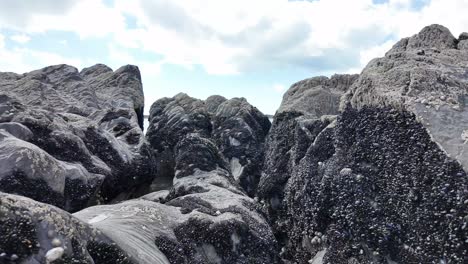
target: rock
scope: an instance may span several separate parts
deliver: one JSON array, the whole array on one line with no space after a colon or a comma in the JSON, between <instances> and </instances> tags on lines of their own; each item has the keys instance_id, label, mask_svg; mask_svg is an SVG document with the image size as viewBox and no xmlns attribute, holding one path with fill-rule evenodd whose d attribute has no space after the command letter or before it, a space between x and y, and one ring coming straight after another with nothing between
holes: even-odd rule
<instances>
[{"instance_id":1,"label":"rock","mask_svg":"<svg viewBox=\"0 0 468 264\"><path fill-rule=\"evenodd\" d=\"M419 33L408 39L407 50L416 49L420 49L435 48L440 50L451 49L456 49L457 40L446 27L439 25L436 24L425 27Z\"/></svg>"},{"instance_id":2,"label":"rock","mask_svg":"<svg viewBox=\"0 0 468 264\"><path fill-rule=\"evenodd\" d=\"M462 32L464 33L461 33L458 39L458 41L468 40L468 33L466 32Z\"/></svg>"},{"instance_id":3,"label":"rock","mask_svg":"<svg viewBox=\"0 0 468 264\"><path fill-rule=\"evenodd\" d=\"M306 153L310 145L319 137L324 136L328 133L333 134L334 115L338 114L340 96L344 93L358 76L354 75L335 75L330 78L324 77L318 77L304 80L293 85L284 95L282 104L274 117L273 124L268 135L266 145L265 163L257 192L257 196L266 202L265 209L276 236L282 245L286 243L285 234L289 228L287 224L288 219L287 210L287 204L283 201L285 188L295 168ZM326 150L321 154L325 157L333 154L334 150ZM321 133L326 127L331 127L326 133Z\"/></svg>"},{"instance_id":4,"label":"rock","mask_svg":"<svg viewBox=\"0 0 468 264\"><path fill-rule=\"evenodd\" d=\"M76 211L94 203L108 202L134 196L144 192L145 185L154 179L154 159L150 146L146 141L140 127L143 121L143 94L140 75L137 66L125 66L114 72L106 66L98 65L84 69L80 73L76 68L66 65L56 65L20 75L11 73L0 73L0 128L2 140L0 144L4 151L1 156L0 163L7 164L0 173L0 190L23 195L58 206L69 211ZM21 164L12 163L13 158L21 159ZM58 171L54 175L50 171ZM44 195L46 190L50 192Z\"/></svg>"},{"instance_id":5,"label":"rock","mask_svg":"<svg viewBox=\"0 0 468 264\"><path fill-rule=\"evenodd\" d=\"M0 192L0 263L22 263L26 264L49 263L122 263L128 264L137 263L132 259L107 237L99 231L80 221L68 213L52 206L34 201L24 197ZM62 246L55 246L52 241L60 239Z\"/></svg>"},{"instance_id":6,"label":"rock","mask_svg":"<svg viewBox=\"0 0 468 264\"><path fill-rule=\"evenodd\" d=\"M365 68L357 80L346 94L347 99L343 101L342 107L349 103L358 109L368 105L377 107L388 106L408 111L415 114L437 143L452 157L457 159L466 169L468 165L468 146L464 144L460 137L462 131L468 128L465 124L468 119L468 112L465 108L467 98L468 80L466 73L468 61L468 51L457 49L456 40L446 28L438 25L433 25L424 28L421 32L410 38L403 49L401 42L386 53L385 57L372 60ZM414 49L426 48L426 56L422 57L415 55ZM440 54L428 49L433 47L440 49ZM442 96L447 100L435 100Z\"/></svg>"},{"instance_id":7,"label":"rock","mask_svg":"<svg viewBox=\"0 0 468 264\"><path fill-rule=\"evenodd\" d=\"M222 153L221 159L229 160L229 168L226 167L249 195L253 195L260 177L261 167L257 165L263 163L263 151L265 138L271 125L268 118L242 98L235 98L228 100L218 96L213 96L204 101L192 98L185 94L179 94L172 98L164 98L157 101L151 107L149 120L150 124L147 134L147 138L155 150L158 157L158 175L153 185L153 190L166 189L171 186L174 175L175 161L176 157L174 151L175 146L187 135L193 133L199 134L203 138L211 140ZM194 162L199 157L192 155Z\"/></svg>"},{"instance_id":8,"label":"rock","mask_svg":"<svg viewBox=\"0 0 468 264\"><path fill-rule=\"evenodd\" d=\"M383 58L372 60L366 67L341 100L341 111L335 121L325 125L319 122L309 127L309 131L318 131L313 140L299 140L293 136L289 146L301 145L303 155L293 148L286 153L300 156L282 173L290 173L284 182L283 198L276 214L270 214L270 219L284 224L273 226L275 233L285 247L282 257L288 261L299 263L316 260L319 256L324 263L430 263L434 262L457 263L466 262L467 250L463 243L466 239L463 231L467 224L466 214L468 207L463 202L468 196L468 180L464 167L467 161L461 136L466 129L464 122L464 99L468 81L465 76L468 52L457 49L456 41L444 27L435 25L424 28L418 35L399 41ZM284 156L285 150L279 149L266 155L278 158ZM291 124L297 121L297 116L290 116L282 123ZM323 235L323 243L312 243L319 232ZM458 111L451 110L453 104L449 98L456 98L455 104L462 108ZM268 173L270 164L275 163L266 162L265 181L273 175ZM425 56L417 56L416 51L424 48ZM270 138L276 136L274 121ZM263 190L263 176L258 190Z\"/></svg>"},{"instance_id":9,"label":"rock","mask_svg":"<svg viewBox=\"0 0 468 264\"><path fill-rule=\"evenodd\" d=\"M176 171L173 185L169 192L162 191L144 196L140 199L127 201L119 204L91 207L79 212L74 215L97 228L109 237L139 263L161 263L158 259L162 252L171 263L278 263L276 241L267 222L256 208L254 201L245 194L228 170L227 164L215 144L210 140L202 137L197 133L189 133L177 144L174 150Z\"/></svg>"},{"instance_id":10,"label":"rock","mask_svg":"<svg viewBox=\"0 0 468 264\"><path fill-rule=\"evenodd\" d=\"M282 102L278 110L279 114L286 111L312 115L319 117L323 115L334 115L338 114L338 107L340 98L353 82L357 79L358 75L334 75L330 78L321 76L308 79L293 84L288 91L284 94Z\"/></svg>"},{"instance_id":11,"label":"rock","mask_svg":"<svg viewBox=\"0 0 468 264\"><path fill-rule=\"evenodd\" d=\"M243 170L251 175L260 175L261 168L242 164L244 158L249 159L253 166L262 162L262 153L263 141L270 125L268 119L244 99L238 98L228 100L218 97L211 97L206 102L192 98L184 94L180 94L172 98L164 98L157 101L152 105L147 136L159 157L163 154L165 167L173 185L167 186L168 192L160 191L145 196L140 200L132 201L133 205L142 204L145 219L143 223L134 226L147 226L149 234L143 241L156 241L156 245L167 257L171 263L279 263L277 244L270 227L253 200L246 193L256 185L255 181L243 183L241 175L229 160L237 159L237 166L246 166ZM90 208L76 214L83 219L89 219L104 211L115 212L115 206L106 206L95 209ZM105 222L102 231L110 236L116 225L122 225L123 231L130 227L125 223ZM147 215L161 215L156 222L149 221ZM144 231L128 232L136 235L138 241Z\"/></svg>"}]
</instances>

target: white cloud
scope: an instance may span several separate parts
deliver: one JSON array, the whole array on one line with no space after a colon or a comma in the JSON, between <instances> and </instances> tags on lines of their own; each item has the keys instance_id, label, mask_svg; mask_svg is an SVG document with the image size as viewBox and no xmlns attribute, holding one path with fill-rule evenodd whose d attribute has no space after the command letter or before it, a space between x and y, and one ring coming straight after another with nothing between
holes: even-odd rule
<instances>
[{"instance_id":1,"label":"white cloud","mask_svg":"<svg viewBox=\"0 0 468 264\"><path fill-rule=\"evenodd\" d=\"M11 39L12 40L18 43L23 44L24 44L30 41L31 39L28 35L24 34L16 34L18 35L14 35L10 37Z\"/></svg>"},{"instance_id":2,"label":"white cloud","mask_svg":"<svg viewBox=\"0 0 468 264\"><path fill-rule=\"evenodd\" d=\"M421 10L415 10L413 0L391 0L385 4L373 4L371 0L326 0L308 1L262 0L255 1L245 0L232 1L206 0L193 0L181 2L162 0L153 1L147 0L132 1L126 0L116 0L116 8L123 13L133 16L138 20L139 30L126 30L117 33L133 48L139 47L145 50L163 55L167 63L178 64L188 66L198 64L203 65L207 72L214 74L229 74L272 67L292 66L324 71L348 71L361 67L374 55L382 56L388 46L400 38L417 33L423 26L434 23L441 23L453 29L456 34L468 23L465 14L468 10L468 1L458 0L450 1L434 0Z\"/></svg>"},{"instance_id":3,"label":"white cloud","mask_svg":"<svg viewBox=\"0 0 468 264\"><path fill-rule=\"evenodd\" d=\"M273 88L274 91L282 94L286 89L287 87L285 85L279 84L275 84L274 83Z\"/></svg>"},{"instance_id":4,"label":"white cloud","mask_svg":"<svg viewBox=\"0 0 468 264\"><path fill-rule=\"evenodd\" d=\"M109 51L114 60L143 65L152 69L147 72L158 72L161 64L177 64L190 69L196 65L202 65L209 74L232 74L283 67L304 68L319 74L333 72L346 72L359 71L373 56L382 56L391 45L399 39L416 33L426 25L436 23L446 25L456 36L468 27L468 0L433 0L420 10L414 10L415 0L390 0L384 4L373 4L373 0L326 0L304 1L272 0L239 0L235 1L201 0L174 1L168 0L114 0L113 6L106 6L102 0L64 1L54 6L55 1L47 0L41 6L30 0L26 0L32 7L25 4L5 5L6 1L0 2L0 28L11 28L27 33L44 32L55 30L74 32L82 38L94 38L111 39L113 46ZM128 55L139 51L149 52L164 58L158 62L149 62ZM130 16L135 22L136 28L127 26ZM16 10L17 16L6 15Z\"/></svg>"},{"instance_id":5,"label":"white cloud","mask_svg":"<svg viewBox=\"0 0 468 264\"><path fill-rule=\"evenodd\" d=\"M0 36L0 50L4 48L5 44L4 43L4 37L1 33Z\"/></svg>"},{"instance_id":6,"label":"white cloud","mask_svg":"<svg viewBox=\"0 0 468 264\"><path fill-rule=\"evenodd\" d=\"M125 28L125 20L123 15L117 10L111 7L106 6L102 0L85 0L75 1L69 0L63 1L47 0L43 1L29 0L23 1L0 1L0 28L8 28L30 33L45 32L50 30L67 31L76 32L81 38L92 37L102 37ZM18 15L7 15L7 12Z\"/></svg>"},{"instance_id":7,"label":"white cloud","mask_svg":"<svg viewBox=\"0 0 468 264\"><path fill-rule=\"evenodd\" d=\"M38 51L33 50L25 48L19 48L7 49L1 45L1 36L0 39L0 56L3 60L0 60L0 71L6 71L11 72L22 73L45 67L50 65L63 64L67 64L72 65L78 68L81 68L85 66L82 60L74 58L68 58L54 53Z\"/></svg>"}]
</instances>

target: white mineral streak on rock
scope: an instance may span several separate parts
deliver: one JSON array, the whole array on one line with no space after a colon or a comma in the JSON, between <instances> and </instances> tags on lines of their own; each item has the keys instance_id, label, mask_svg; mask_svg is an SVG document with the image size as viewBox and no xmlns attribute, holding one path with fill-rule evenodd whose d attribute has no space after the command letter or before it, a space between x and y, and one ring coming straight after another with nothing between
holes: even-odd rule
<instances>
[{"instance_id":1,"label":"white mineral streak on rock","mask_svg":"<svg viewBox=\"0 0 468 264\"><path fill-rule=\"evenodd\" d=\"M323 260L325 253L326 255L327 250L326 248L322 250L321 250L318 252L316 254L313 258L308 261L309 263L310 264L323 264Z\"/></svg>"}]
</instances>

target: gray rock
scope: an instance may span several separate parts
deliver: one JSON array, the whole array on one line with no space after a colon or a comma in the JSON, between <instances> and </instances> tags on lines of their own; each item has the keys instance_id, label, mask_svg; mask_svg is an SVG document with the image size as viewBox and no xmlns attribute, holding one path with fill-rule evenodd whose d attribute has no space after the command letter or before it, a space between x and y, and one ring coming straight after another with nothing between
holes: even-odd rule
<instances>
[{"instance_id":1,"label":"gray rock","mask_svg":"<svg viewBox=\"0 0 468 264\"><path fill-rule=\"evenodd\" d=\"M468 40L468 33L466 32L462 32L464 33L461 33L458 39L458 41Z\"/></svg>"},{"instance_id":2,"label":"gray rock","mask_svg":"<svg viewBox=\"0 0 468 264\"><path fill-rule=\"evenodd\" d=\"M425 28L417 35L400 41L382 58L372 60L342 98L341 109L336 120L325 123L314 114L315 122L310 125L304 134L313 135L312 139L292 133L285 137L280 136L295 127L308 127L297 124L306 117L300 113L282 113L276 117L279 130L275 131L275 121L269 136L269 148L265 170L259 186L259 191L271 190L270 193L258 192L263 197L272 227L284 248L281 257L287 261L299 263L321 259L325 263L463 263L467 261L466 236L463 231L467 224L468 205L464 203L468 196L468 179L462 165L468 160L464 155L466 135L464 101L467 90L466 67L467 51L457 49L457 42L444 27L434 25ZM285 161L278 167L274 167L282 157ZM263 186L284 186L282 190ZM280 184L274 183L274 179L282 179ZM274 195L279 198L268 201Z\"/></svg>"},{"instance_id":3,"label":"gray rock","mask_svg":"<svg viewBox=\"0 0 468 264\"><path fill-rule=\"evenodd\" d=\"M467 50L457 49L456 40L445 27L433 25L424 28L420 33L410 38L404 46L402 40L388 52L385 57L372 60L365 68L357 80L346 95L347 99L343 101L343 108L348 103L357 108L361 108L365 106L388 106L412 112L417 116L437 143L447 152L449 156L458 160L466 169L468 165L468 148L461 135L468 127L461 121L466 119L468 112L465 108L468 88L468 77L467 73L468 55ZM416 51L422 48L426 51L424 56L417 55Z\"/></svg>"},{"instance_id":4,"label":"gray rock","mask_svg":"<svg viewBox=\"0 0 468 264\"><path fill-rule=\"evenodd\" d=\"M352 84L357 79L358 75L335 75L330 78L324 77L317 77L304 80L292 85L283 97L281 105L274 117L272 127L267 137L265 159L263 172L256 195L261 199L276 236L283 247L288 242L286 234L289 229L288 224L287 205L284 201L286 186L294 170L306 153L308 148L317 138L323 129L335 121L334 115L338 114L340 98L343 94ZM327 151L322 155L326 155Z\"/></svg>"},{"instance_id":5,"label":"gray rock","mask_svg":"<svg viewBox=\"0 0 468 264\"><path fill-rule=\"evenodd\" d=\"M313 115L319 117L323 115L334 115L338 114L338 108L340 97L358 77L356 73L355 75L334 75L330 78L321 76L308 79L293 84L288 91L284 94L282 102L278 110L279 113L288 111L290 112L294 111L304 114Z\"/></svg>"},{"instance_id":6,"label":"gray rock","mask_svg":"<svg viewBox=\"0 0 468 264\"><path fill-rule=\"evenodd\" d=\"M175 161L176 157L174 151L175 146L187 135L191 133L197 133L202 137L213 141L222 153L222 158L228 160L230 168L226 168L235 176L236 181L252 196L261 174L261 164L263 160L264 141L270 127L269 119L257 109L249 104L244 98L235 98L228 100L218 96L209 97L206 102L192 98L185 94L179 94L172 98L164 98L157 101L151 107L149 119L150 123L147 134L147 138L155 150L158 157L158 174L157 179L153 185L154 190L167 188L171 186L174 175Z\"/></svg>"},{"instance_id":7,"label":"gray rock","mask_svg":"<svg viewBox=\"0 0 468 264\"><path fill-rule=\"evenodd\" d=\"M68 213L53 206L37 202L22 196L13 195L0 192L0 263L10 264L19 263L28 264L51 263L119 263L128 264L139 263L130 259L126 253L101 232L82 222Z\"/></svg>"},{"instance_id":8,"label":"gray rock","mask_svg":"<svg viewBox=\"0 0 468 264\"><path fill-rule=\"evenodd\" d=\"M214 143L196 133L189 133L175 146L176 165L174 184L169 191L161 191L146 195L140 199L127 201L119 204L91 207L79 212L74 215L101 231L109 237L133 259L140 263L259 263L278 263L276 242L267 222L256 208L254 201L245 194L229 172L225 161ZM162 262L162 253L169 262Z\"/></svg>"},{"instance_id":9,"label":"gray rock","mask_svg":"<svg viewBox=\"0 0 468 264\"><path fill-rule=\"evenodd\" d=\"M266 220L256 206L255 201L245 193L254 190L256 182L247 176L247 181L242 180L245 175L259 175L261 167L257 164L262 162L262 154L263 141L270 125L268 119L255 108L249 105L245 99L239 98L224 100L219 97L212 97L206 102L192 98L181 93L173 98L164 98L157 101L151 106L150 125L147 135L159 158L163 158L164 165L172 183L168 192L161 191L141 197L147 201L163 202L163 205L155 203L154 207L163 208L154 210L169 210L166 217L151 232L150 241L157 241L156 244L172 263L278 263L278 251L276 241ZM168 227L168 231L160 231L160 226Z\"/></svg>"},{"instance_id":10,"label":"gray rock","mask_svg":"<svg viewBox=\"0 0 468 264\"><path fill-rule=\"evenodd\" d=\"M0 170L1 191L25 195L34 199L55 205L70 211L75 211L94 203L111 201L139 195L154 177L154 165L152 152L139 126L143 120L143 95L140 75L137 66L125 66L114 72L106 66L98 65L85 69L80 73L76 68L66 65L56 65L24 74L0 73L0 131L4 131L0 144L4 150L0 163L9 164ZM15 158L22 159L22 164L9 163ZM55 174L49 172L61 172Z\"/></svg>"}]
</instances>

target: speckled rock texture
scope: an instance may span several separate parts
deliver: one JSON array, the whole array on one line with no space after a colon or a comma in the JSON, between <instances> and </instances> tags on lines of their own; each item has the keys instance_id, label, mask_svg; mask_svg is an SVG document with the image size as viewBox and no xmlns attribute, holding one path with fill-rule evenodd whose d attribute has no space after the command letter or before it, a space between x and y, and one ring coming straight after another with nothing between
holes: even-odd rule
<instances>
[{"instance_id":1,"label":"speckled rock texture","mask_svg":"<svg viewBox=\"0 0 468 264\"><path fill-rule=\"evenodd\" d=\"M466 145L466 130L468 130L468 111L466 107L468 100L467 94L468 86L468 51L463 47L466 40L466 33L456 39L447 28L439 25L431 25L423 29L417 34L411 37L400 40L384 57L372 60L365 68L346 96L343 106L349 103L354 107L359 108L366 106L390 106L412 112L427 129L433 138L448 155L457 160L467 169L468 163L468 145Z\"/></svg>"},{"instance_id":2,"label":"speckled rock texture","mask_svg":"<svg viewBox=\"0 0 468 264\"><path fill-rule=\"evenodd\" d=\"M67 65L52 66L26 74L0 73L0 263L58 263L219 264L308 263L312 264L431 263L435 264L468 263L468 187L466 143L468 139L468 33L462 33L457 39L442 25L430 25L412 37L401 40L382 58L372 60L360 75L335 75L331 77L317 77L297 82L287 91L271 125L268 118L242 98L227 99L220 96L212 96L203 101L182 94L156 101L151 107L146 140L142 132L143 97L138 69L132 65L114 71L101 64L79 71ZM90 206L104 201L111 204ZM71 214L54 206L76 213Z\"/></svg>"},{"instance_id":3,"label":"speckled rock texture","mask_svg":"<svg viewBox=\"0 0 468 264\"><path fill-rule=\"evenodd\" d=\"M118 263L127 264L135 264L122 249L117 246L107 237L99 231L62 210L53 206L37 202L26 197L8 194L0 192L0 264L45 264L58 263L69 264L74 263L93 264L97 263L112 264Z\"/></svg>"},{"instance_id":4,"label":"speckled rock texture","mask_svg":"<svg viewBox=\"0 0 468 264\"><path fill-rule=\"evenodd\" d=\"M79 71L75 68L67 65L52 66L24 74L0 73L0 191L22 195L63 208L68 211L76 211L92 204L123 199L136 195L151 182L155 174L154 157L141 129L143 121L143 94L139 69L135 66L126 66L114 71L104 65L98 65Z\"/></svg>"},{"instance_id":5,"label":"speckled rock texture","mask_svg":"<svg viewBox=\"0 0 468 264\"><path fill-rule=\"evenodd\" d=\"M313 143L323 130L335 120L339 110L340 98L359 75L335 75L330 78L324 77L317 77L304 80L292 85L290 89L284 95L282 104L274 117L272 126L267 138L264 168L256 194L259 198L268 216L276 236L281 244L287 243L287 232L290 228L287 221L288 217L284 193L286 185L295 169L308 150L309 145Z\"/></svg>"},{"instance_id":6,"label":"speckled rock texture","mask_svg":"<svg viewBox=\"0 0 468 264\"><path fill-rule=\"evenodd\" d=\"M246 195L230 173L221 153L213 142L195 133L189 133L176 146L175 151L177 172L174 181L174 186L168 191L161 191L143 196L141 199L127 201L120 204L90 207L74 215L95 227L111 238L120 247L139 263L185 263L189 264L220 263L279 263L277 244L270 227L264 217L257 208L254 200Z\"/></svg>"},{"instance_id":7,"label":"speckled rock texture","mask_svg":"<svg viewBox=\"0 0 468 264\"><path fill-rule=\"evenodd\" d=\"M287 263L468 263L468 178L464 169L467 159L464 155L465 142L464 99L467 94L467 51L459 48L465 37L455 39L445 27L433 25L423 29L419 34L399 42L382 58L372 60L355 81L349 85L341 101L340 111L335 118L327 115L317 116L318 111L308 111L312 117L306 125L301 125L305 118L304 109L298 112L289 111L277 113L272 129L268 137L265 170L259 185L258 194L282 248L281 257ZM283 99L289 105L295 105L295 100ZM323 107L314 99L310 98L311 104ZM286 131L295 131L284 137ZM297 105L308 105L299 101Z\"/></svg>"},{"instance_id":8,"label":"speckled rock texture","mask_svg":"<svg viewBox=\"0 0 468 264\"><path fill-rule=\"evenodd\" d=\"M158 162L158 173L157 180L153 186L154 190L162 189L170 187L175 173L175 147L188 133L196 133L203 137L211 140L219 149L222 154L222 158L228 163L227 169L244 190L251 196L255 193L256 187L260 178L263 160L264 142L270 127L269 119L257 109L249 104L244 98L235 98L228 100L220 96L213 96L204 101L193 98L185 94L179 94L172 98L164 98L157 101L151 106L147 136L148 140L154 149Z\"/></svg>"}]
</instances>

